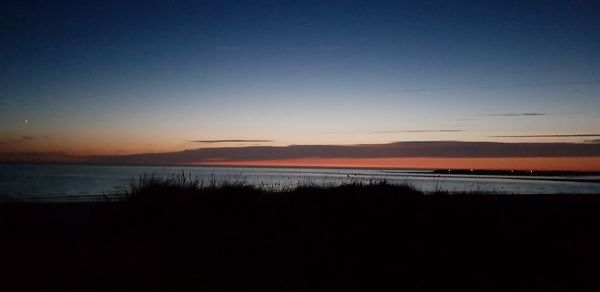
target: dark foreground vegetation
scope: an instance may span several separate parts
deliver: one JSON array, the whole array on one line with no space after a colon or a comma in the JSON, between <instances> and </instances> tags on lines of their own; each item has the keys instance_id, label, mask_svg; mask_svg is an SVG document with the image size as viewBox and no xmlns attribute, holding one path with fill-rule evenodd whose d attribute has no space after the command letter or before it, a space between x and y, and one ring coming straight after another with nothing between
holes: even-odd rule
<instances>
[{"instance_id":1,"label":"dark foreground vegetation","mask_svg":"<svg viewBox=\"0 0 600 292\"><path fill-rule=\"evenodd\" d=\"M283 192L266 192L241 184L208 185L201 188L194 181L148 179L136 184L126 200L89 203L6 203L0 205L0 291L378 291L600 291L600 196L570 195L522 196L465 194L459 195L437 194L425 195L408 187L380 183L334 187L303 187Z\"/></svg>"}]
</instances>

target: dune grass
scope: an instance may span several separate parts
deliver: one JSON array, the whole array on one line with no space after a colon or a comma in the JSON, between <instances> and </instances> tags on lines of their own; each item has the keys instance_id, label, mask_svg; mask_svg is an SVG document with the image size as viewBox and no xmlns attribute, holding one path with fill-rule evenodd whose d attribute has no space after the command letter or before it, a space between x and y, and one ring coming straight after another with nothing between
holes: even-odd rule
<instances>
[{"instance_id":1,"label":"dune grass","mask_svg":"<svg viewBox=\"0 0 600 292\"><path fill-rule=\"evenodd\" d=\"M250 185L245 178L240 176L234 179L217 180L213 177L207 180L198 179L182 172L172 175L144 174L131 181L127 193L116 197L133 204L156 205L164 205L175 202L194 205L208 198L212 200L222 200L231 203L271 197L294 198L294 203L307 202L315 202L327 199L333 201L338 201L342 204L351 200L359 200L367 204L378 202L394 201L421 198L425 196L433 198L443 198L451 196L459 197L500 196L509 196L504 194L496 194L492 192L452 192L441 190L426 193L408 184L402 183L393 183L384 179L361 180L339 184L318 184L307 181L286 185ZM551 197L553 195L542 195Z\"/></svg>"},{"instance_id":2,"label":"dune grass","mask_svg":"<svg viewBox=\"0 0 600 292\"><path fill-rule=\"evenodd\" d=\"M405 185L397 185L384 181L359 182L337 186L306 184L276 191L249 185L242 179L232 181L198 180L182 173L171 177L146 175L133 180L125 200L62 204L23 203L17 204L0 204L0 291L370 291L597 291L600 259L600 196L570 195L533 196L524 195L426 194Z\"/></svg>"}]
</instances>

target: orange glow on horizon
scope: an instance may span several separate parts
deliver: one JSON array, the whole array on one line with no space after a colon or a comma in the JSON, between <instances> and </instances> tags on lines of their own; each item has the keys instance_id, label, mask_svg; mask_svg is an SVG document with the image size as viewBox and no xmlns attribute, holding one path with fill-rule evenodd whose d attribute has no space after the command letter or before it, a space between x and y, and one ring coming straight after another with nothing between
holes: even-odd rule
<instances>
[{"instance_id":1,"label":"orange glow on horizon","mask_svg":"<svg viewBox=\"0 0 600 292\"><path fill-rule=\"evenodd\" d=\"M600 157L559 157L537 158L430 158L423 158L314 158L279 160L247 161L221 161L192 163L193 165L218 166L245 166L268 167L322 167L345 168L401 168L424 169L468 169L472 168L479 169L512 170L551 170L574 171L600 171Z\"/></svg>"}]
</instances>

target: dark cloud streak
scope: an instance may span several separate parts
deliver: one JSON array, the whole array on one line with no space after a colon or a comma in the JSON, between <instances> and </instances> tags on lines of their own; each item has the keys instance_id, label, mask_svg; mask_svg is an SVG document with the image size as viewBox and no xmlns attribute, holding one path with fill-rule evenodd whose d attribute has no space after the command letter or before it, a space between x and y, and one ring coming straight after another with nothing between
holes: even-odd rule
<instances>
[{"instance_id":1,"label":"dark cloud streak","mask_svg":"<svg viewBox=\"0 0 600 292\"><path fill-rule=\"evenodd\" d=\"M544 116L549 115L549 113L545 113L529 112L526 112L522 113L506 113L490 114L486 114L482 116L499 117L514 117L533 116Z\"/></svg>"},{"instance_id":2,"label":"dark cloud streak","mask_svg":"<svg viewBox=\"0 0 600 292\"><path fill-rule=\"evenodd\" d=\"M600 137L600 134L551 134L549 135L505 135L489 136L487 137L500 138L558 138L579 137Z\"/></svg>"},{"instance_id":3,"label":"dark cloud streak","mask_svg":"<svg viewBox=\"0 0 600 292\"><path fill-rule=\"evenodd\" d=\"M424 88L416 88L399 90L398 92L406 93L419 92L431 92L450 91L473 90L491 90L502 89L525 88L538 88L557 87L574 86L589 85L593 85L600 84L600 80L591 80L587 81L569 81L555 82L533 83L508 84L500 85L484 85L474 86L452 87Z\"/></svg>"},{"instance_id":4,"label":"dark cloud streak","mask_svg":"<svg viewBox=\"0 0 600 292\"><path fill-rule=\"evenodd\" d=\"M377 134L398 133L450 133L463 132L463 130L451 129L444 129L440 130L400 130L380 131L373 131L369 133Z\"/></svg>"},{"instance_id":5,"label":"dark cloud streak","mask_svg":"<svg viewBox=\"0 0 600 292\"><path fill-rule=\"evenodd\" d=\"M194 140L189 142L198 143L264 143L273 142L273 140L269 140L251 139L231 139L227 140Z\"/></svg>"},{"instance_id":6,"label":"dark cloud streak","mask_svg":"<svg viewBox=\"0 0 600 292\"><path fill-rule=\"evenodd\" d=\"M89 157L80 157L68 155L64 153L60 152L28 152L26 153L0 153L0 163L94 163Z\"/></svg>"},{"instance_id":7,"label":"dark cloud streak","mask_svg":"<svg viewBox=\"0 0 600 292\"><path fill-rule=\"evenodd\" d=\"M6 145L22 143L23 142L35 140L35 137L27 135L24 135L20 137L10 137L0 138L0 145Z\"/></svg>"},{"instance_id":8,"label":"dark cloud streak","mask_svg":"<svg viewBox=\"0 0 600 292\"><path fill-rule=\"evenodd\" d=\"M306 145L272 146L230 147L206 148L167 153L157 153L119 156L98 156L86 158L89 163L108 164L182 164L197 163L276 160L314 158L413 158L417 157L440 158L489 158L544 157L600 157L600 144L580 143L510 143L486 142L434 141L425 141L421 142L398 142L386 144L342 145Z\"/></svg>"}]
</instances>

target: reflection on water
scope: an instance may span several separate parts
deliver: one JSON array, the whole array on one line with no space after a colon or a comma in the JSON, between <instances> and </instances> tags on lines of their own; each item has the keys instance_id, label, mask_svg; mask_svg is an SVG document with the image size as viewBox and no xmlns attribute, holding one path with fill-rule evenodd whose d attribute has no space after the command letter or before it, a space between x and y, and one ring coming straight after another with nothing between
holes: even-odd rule
<instances>
[{"instance_id":1,"label":"reflection on water","mask_svg":"<svg viewBox=\"0 0 600 292\"><path fill-rule=\"evenodd\" d=\"M12 197L19 198L49 196L55 197L84 196L93 196L105 194L121 193L125 191L130 180L144 173L152 173L158 175L171 175L183 172L203 181L242 180L248 183L270 189L288 188L303 184L321 184L334 185L351 182L366 182L374 180L386 180L392 183L408 184L427 192L438 190L457 192L469 192L473 191L484 192L526 194L581 193L591 193L600 194L600 177L526 177L451 175L432 174L427 171L411 170L402 171L394 170L336 169L280 168L205 167L160 167L138 166L87 166L45 165L0 165L0 196L5 198Z\"/></svg>"}]
</instances>

